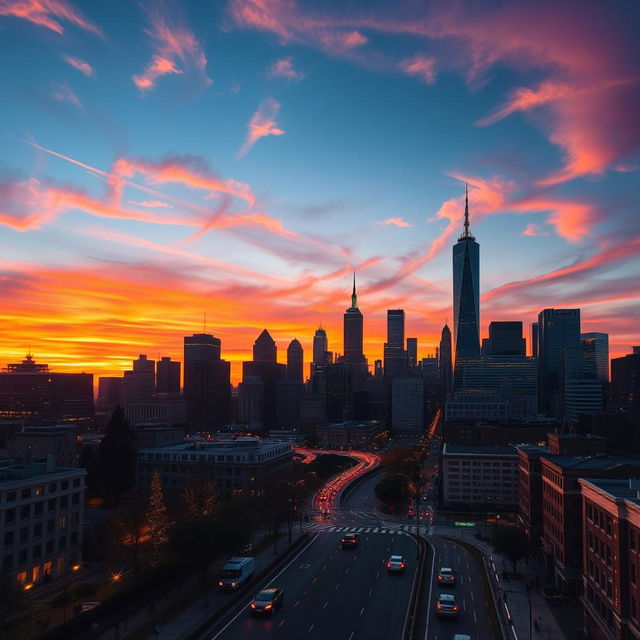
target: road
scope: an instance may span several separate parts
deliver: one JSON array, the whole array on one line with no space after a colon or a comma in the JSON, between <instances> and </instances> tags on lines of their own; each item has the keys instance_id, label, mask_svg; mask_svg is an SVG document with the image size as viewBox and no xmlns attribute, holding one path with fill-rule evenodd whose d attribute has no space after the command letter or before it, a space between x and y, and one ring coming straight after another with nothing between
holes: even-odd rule
<instances>
[{"instance_id":1,"label":"road","mask_svg":"<svg viewBox=\"0 0 640 640\"><path fill-rule=\"evenodd\" d=\"M242 609L225 627L202 637L211 640L298 640L303 637L312 639L353 640L373 638L400 639L416 565L417 545L410 536L396 532L361 534L358 549L342 549L340 545L341 534L325 532L318 535L283 571L267 584L257 584L252 596L265 586L277 586L285 591L285 605L271 618L253 618L249 611L250 598L246 600ZM385 563L390 554L404 555L408 563L407 571L402 575L388 574Z\"/></svg>"}]
</instances>

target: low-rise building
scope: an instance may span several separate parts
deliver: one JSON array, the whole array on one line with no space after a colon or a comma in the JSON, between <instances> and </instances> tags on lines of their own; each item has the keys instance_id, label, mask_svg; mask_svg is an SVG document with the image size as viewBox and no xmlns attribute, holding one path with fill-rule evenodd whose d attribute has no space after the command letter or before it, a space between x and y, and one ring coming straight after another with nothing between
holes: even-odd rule
<instances>
[{"instance_id":1,"label":"low-rise building","mask_svg":"<svg viewBox=\"0 0 640 640\"><path fill-rule=\"evenodd\" d=\"M249 496L271 474L286 467L291 463L292 455L291 442L273 441L251 437L238 437L215 440L192 440L164 447L140 449L136 463L136 481L141 484L149 484L154 471L159 470L163 484L168 490L184 488L195 477L207 476L214 484L219 497L224 500L244 494Z\"/></svg>"},{"instance_id":2,"label":"low-rise building","mask_svg":"<svg viewBox=\"0 0 640 640\"><path fill-rule=\"evenodd\" d=\"M443 507L452 509L481 511L514 510L518 504L518 453L513 446L475 446L453 445L445 443L442 454L442 489Z\"/></svg>"},{"instance_id":3,"label":"low-rise building","mask_svg":"<svg viewBox=\"0 0 640 640\"><path fill-rule=\"evenodd\" d=\"M364 448L371 446L375 441L377 436L384 431L384 427L382 423L375 421L343 421L345 422L332 423L319 427L316 431L320 446L332 449L341 449Z\"/></svg>"},{"instance_id":4,"label":"low-rise building","mask_svg":"<svg viewBox=\"0 0 640 640\"><path fill-rule=\"evenodd\" d=\"M519 504L518 521L522 529L527 536L532 546L537 547L540 543L542 531L542 472L541 457L549 453L548 447L534 444L523 444L516 447L519 458Z\"/></svg>"},{"instance_id":5,"label":"low-rise building","mask_svg":"<svg viewBox=\"0 0 640 640\"><path fill-rule=\"evenodd\" d=\"M1 570L3 574L14 576L19 584L32 585L68 574L80 567L83 532L83 518L86 469L57 467L53 456L49 456L46 461L26 463L18 458L8 458L0 461L0 540L2 561Z\"/></svg>"},{"instance_id":6,"label":"low-rise building","mask_svg":"<svg viewBox=\"0 0 640 640\"><path fill-rule=\"evenodd\" d=\"M640 639L640 498L638 481L625 479L579 479L583 507L582 512L583 534L582 544L583 562L583 593L581 600L583 604L587 637L599 640L623 640Z\"/></svg>"},{"instance_id":7,"label":"low-rise building","mask_svg":"<svg viewBox=\"0 0 640 640\"><path fill-rule=\"evenodd\" d=\"M475 391L456 391L451 399L446 402L445 422L469 421L487 421L504 422L509 419L509 403L503 396L492 392Z\"/></svg>"}]
</instances>

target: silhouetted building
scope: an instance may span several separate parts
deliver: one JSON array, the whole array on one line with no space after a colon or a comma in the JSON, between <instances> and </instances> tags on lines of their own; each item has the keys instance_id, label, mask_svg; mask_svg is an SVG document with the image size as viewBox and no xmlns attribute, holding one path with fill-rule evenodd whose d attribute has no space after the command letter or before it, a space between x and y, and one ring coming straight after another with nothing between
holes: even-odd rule
<instances>
[{"instance_id":1,"label":"silhouetted building","mask_svg":"<svg viewBox=\"0 0 640 640\"><path fill-rule=\"evenodd\" d=\"M384 345L384 370L386 375L399 375L406 371L408 362L407 359L407 352L405 351L404 334L405 313L403 309L387 310L387 341Z\"/></svg>"},{"instance_id":2,"label":"silhouetted building","mask_svg":"<svg viewBox=\"0 0 640 640\"><path fill-rule=\"evenodd\" d=\"M540 312L538 319L539 329L538 363L539 369L539 407L540 411L549 415L561 416L564 412L564 380L578 378L582 371L582 350L580 338L580 309L545 309Z\"/></svg>"},{"instance_id":3,"label":"silhouetted building","mask_svg":"<svg viewBox=\"0 0 640 640\"><path fill-rule=\"evenodd\" d=\"M275 342L266 329L264 329L256 340L253 347L253 362L277 362L277 347Z\"/></svg>"},{"instance_id":4,"label":"silhouetted building","mask_svg":"<svg viewBox=\"0 0 640 640\"><path fill-rule=\"evenodd\" d=\"M601 411L604 407L605 382L601 380L593 378L575 378L565 380L564 391L564 409L567 420L571 423L576 423L581 415Z\"/></svg>"},{"instance_id":5,"label":"silhouetted building","mask_svg":"<svg viewBox=\"0 0 640 640\"><path fill-rule=\"evenodd\" d=\"M96 402L96 409L110 414L117 406L122 404L122 393L123 377L98 377L98 396Z\"/></svg>"},{"instance_id":6,"label":"silhouetted building","mask_svg":"<svg viewBox=\"0 0 640 640\"><path fill-rule=\"evenodd\" d=\"M452 391L453 386L452 347L451 331L446 323L442 330L439 348L439 376L440 398L440 405L444 411L445 404Z\"/></svg>"},{"instance_id":7,"label":"silhouetted building","mask_svg":"<svg viewBox=\"0 0 640 640\"><path fill-rule=\"evenodd\" d=\"M438 408L440 399L440 390L438 382L439 368L438 357L430 356L422 359L420 366L420 373L422 378L423 384L424 416L424 423L429 423L434 416Z\"/></svg>"},{"instance_id":8,"label":"silhouetted building","mask_svg":"<svg viewBox=\"0 0 640 640\"><path fill-rule=\"evenodd\" d=\"M28 426L15 435L15 439L12 444L12 453L26 462L27 465L37 460L45 460L51 455L57 465L64 467L78 467L78 453L77 432L74 425L65 424L52 426Z\"/></svg>"},{"instance_id":9,"label":"silhouetted building","mask_svg":"<svg viewBox=\"0 0 640 640\"><path fill-rule=\"evenodd\" d=\"M297 339L293 339L290 343L287 349L287 379L303 383L303 365L304 355L301 343Z\"/></svg>"},{"instance_id":10,"label":"silhouetted building","mask_svg":"<svg viewBox=\"0 0 640 640\"><path fill-rule=\"evenodd\" d=\"M351 419L353 411L351 405L352 399L352 387L351 370L346 362L339 362L325 366L325 385L326 419L332 422L339 422Z\"/></svg>"},{"instance_id":11,"label":"silhouetted building","mask_svg":"<svg viewBox=\"0 0 640 640\"><path fill-rule=\"evenodd\" d=\"M155 391L155 361L147 359L146 354L140 354L139 358L133 361L132 370L124 372L122 394L122 400L124 403L132 401L141 400L150 398Z\"/></svg>"},{"instance_id":12,"label":"silhouetted building","mask_svg":"<svg viewBox=\"0 0 640 640\"><path fill-rule=\"evenodd\" d=\"M539 353L538 349L539 345L539 326L538 322L535 322L530 325L530 331L531 357L537 358L539 357Z\"/></svg>"},{"instance_id":13,"label":"silhouetted building","mask_svg":"<svg viewBox=\"0 0 640 640\"><path fill-rule=\"evenodd\" d=\"M461 361L480 357L479 318L479 245L469 230L468 196L465 192L465 215L464 230L453 247L453 298L454 320L454 385L459 388L456 378Z\"/></svg>"},{"instance_id":14,"label":"silhouetted building","mask_svg":"<svg viewBox=\"0 0 640 640\"><path fill-rule=\"evenodd\" d=\"M277 395L276 404L276 421L279 429L289 429L297 427L300 419L301 411L301 402L304 395L304 387L302 382L297 380L288 379L277 381L276 393Z\"/></svg>"},{"instance_id":15,"label":"silhouetted building","mask_svg":"<svg viewBox=\"0 0 640 640\"><path fill-rule=\"evenodd\" d=\"M154 393L150 398L130 401L123 404L125 415L131 426L144 425L172 426L177 425L185 425L188 421L188 406L187 401L180 393Z\"/></svg>"},{"instance_id":16,"label":"silhouetted building","mask_svg":"<svg viewBox=\"0 0 640 640\"><path fill-rule=\"evenodd\" d=\"M394 431L405 433L419 434L425 429L424 408L424 390L422 378L415 376L397 376L392 379L391 390L391 425Z\"/></svg>"},{"instance_id":17,"label":"silhouetted building","mask_svg":"<svg viewBox=\"0 0 640 640\"><path fill-rule=\"evenodd\" d=\"M172 361L170 357L163 357L157 362L156 369L156 393L180 393L180 383L181 363L177 361Z\"/></svg>"},{"instance_id":18,"label":"silhouetted building","mask_svg":"<svg viewBox=\"0 0 640 640\"><path fill-rule=\"evenodd\" d=\"M221 359L221 340L210 334L195 334L184 338L184 396L187 400L189 424L192 431L209 431L229 422L231 389L230 378L230 363Z\"/></svg>"},{"instance_id":19,"label":"silhouetted building","mask_svg":"<svg viewBox=\"0 0 640 640\"><path fill-rule=\"evenodd\" d=\"M482 356L526 356L526 342L522 335L522 322L516 321L494 321L489 324L489 337L484 339L482 343Z\"/></svg>"},{"instance_id":20,"label":"silhouetted building","mask_svg":"<svg viewBox=\"0 0 640 640\"><path fill-rule=\"evenodd\" d=\"M264 396L264 382L258 375L248 375L238 386L239 410L239 421L244 424L247 424L250 431L261 431L264 429L263 418Z\"/></svg>"},{"instance_id":21,"label":"silhouetted building","mask_svg":"<svg viewBox=\"0 0 640 640\"><path fill-rule=\"evenodd\" d=\"M624 412L632 417L640 417L640 346L633 346L633 352L622 357L611 359L611 392L612 406L623 410Z\"/></svg>"},{"instance_id":22,"label":"silhouetted building","mask_svg":"<svg viewBox=\"0 0 640 640\"><path fill-rule=\"evenodd\" d=\"M19 418L27 422L48 421L81 422L91 420L94 416L93 387L93 375L84 373L63 373L51 372L47 364L37 364L29 353L21 363L9 364L6 371L0 373L0 418Z\"/></svg>"},{"instance_id":23,"label":"silhouetted building","mask_svg":"<svg viewBox=\"0 0 640 640\"><path fill-rule=\"evenodd\" d=\"M351 306L345 311L343 323L344 345L344 354L343 359L350 371L352 385L354 389L358 389L362 387L367 373L367 362L363 352L363 316L358 307L355 279L354 273L353 290L351 298Z\"/></svg>"},{"instance_id":24,"label":"silhouetted building","mask_svg":"<svg viewBox=\"0 0 640 640\"><path fill-rule=\"evenodd\" d=\"M408 363L410 367L414 367L418 366L418 338L412 337L408 337L406 340L406 344Z\"/></svg>"},{"instance_id":25,"label":"silhouetted building","mask_svg":"<svg viewBox=\"0 0 640 640\"><path fill-rule=\"evenodd\" d=\"M594 332L581 334L583 369L583 376L590 378L595 378L605 383L609 381L609 337L607 333Z\"/></svg>"},{"instance_id":26,"label":"silhouetted building","mask_svg":"<svg viewBox=\"0 0 640 640\"><path fill-rule=\"evenodd\" d=\"M311 377L315 375L317 369L321 369L325 365L331 363L332 359L332 355L328 350L328 342L326 332L321 326L315 332L313 340L313 360L311 364Z\"/></svg>"}]
</instances>

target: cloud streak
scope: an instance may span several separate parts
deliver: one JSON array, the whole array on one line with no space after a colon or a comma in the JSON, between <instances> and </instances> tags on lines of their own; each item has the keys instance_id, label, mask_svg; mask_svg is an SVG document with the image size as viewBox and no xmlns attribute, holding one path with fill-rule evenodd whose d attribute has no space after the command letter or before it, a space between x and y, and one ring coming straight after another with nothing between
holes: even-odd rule
<instances>
[{"instance_id":1,"label":"cloud streak","mask_svg":"<svg viewBox=\"0 0 640 640\"><path fill-rule=\"evenodd\" d=\"M86 18L70 4L63 0L0 0L0 16L9 16L25 20L60 34L64 33L63 21L74 26L99 36L103 35L101 29Z\"/></svg>"},{"instance_id":2,"label":"cloud streak","mask_svg":"<svg viewBox=\"0 0 640 640\"><path fill-rule=\"evenodd\" d=\"M295 68L292 56L284 57L277 60L271 65L267 73L268 76L272 78L283 78L294 81L299 81L305 77L305 74Z\"/></svg>"},{"instance_id":3,"label":"cloud streak","mask_svg":"<svg viewBox=\"0 0 640 640\"><path fill-rule=\"evenodd\" d=\"M93 77L94 71L90 64L83 60L79 58L70 55L62 55L62 59L66 62L71 66L85 75L89 77Z\"/></svg>"},{"instance_id":4,"label":"cloud streak","mask_svg":"<svg viewBox=\"0 0 640 640\"><path fill-rule=\"evenodd\" d=\"M279 136L284 135L285 131L277 126L276 119L280 109L281 104L272 98L266 98L259 106L257 110L251 118L247 126L248 131L245 141L237 154L237 158L243 157L253 146L259 139L269 136Z\"/></svg>"},{"instance_id":5,"label":"cloud streak","mask_svg":"<svg viewBox=\"0 0 640 640\"><path fill-rule=\"evenodd\" d=\"M413 225L405 220L401 217L391 217L393 218L388 218L384 220L380 221L374 223L375 226L387 226L391 225L399 227L412 227Z\"/></svg>"}]
</instances>

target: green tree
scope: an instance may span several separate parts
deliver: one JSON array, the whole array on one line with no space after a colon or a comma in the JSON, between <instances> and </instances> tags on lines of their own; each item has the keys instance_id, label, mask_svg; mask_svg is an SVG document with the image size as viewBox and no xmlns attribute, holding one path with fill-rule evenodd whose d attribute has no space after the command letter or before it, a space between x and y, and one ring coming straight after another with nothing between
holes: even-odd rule
<instances>
[{"instance_id":1,"label":"green tree","mask_svg":"<svg viewBox=\"0 0 640 640\"><path fill-rule=\"evenodd\" d=\"M527 537L521 529L511 526L499 525L494 528L491 539L491 544L495 551L507 559L512 565L513 573L515 573L517 564L529 554L529 542Z\"/></svg>"},{"instance_id":2,"label":"green tree","mask_svg":"<svg viewBox=\"0 0 640 640\"><path fill-rule=\"evenodd\" d=\"M395 474L386 476L375 485L374 492L377 498L386 505L395 507L403 503L408 498L408 478L401 474Z\"/></svg>"},{"instance_id":3,"label":"green tree","mask_svg":"<svg viewBox=\"0 0 640 640\"><path fill-rule=\"evenodd\" d=\"M214 518L206 516L193 516L178 520L171 529L169 535L169 550L172 555L192 568L197 569L203 586L206 582L208 566L216 559L220 552L219 525Z\"/></svg>"},{"instance_id":4,"label":"green tree","mask_svg":"<svg viewBox=\"0 0 640 640\"><path fill-rule=\"evenodd\" d=\"M147 519L149 530L150 564L155 567L165 559L165 549L168 542L168 533L171 523L168 516L160 474L158 470L154 470L150 486L149 506L147 512Z\"/></svg>"},{"instance_id":5,"label":"green tree","mask_svg":"<svg viewBox=\"0 0 640 640\"><path fill-rule=\"evenodd\" d=\"M133 446L133 435L122 407L116 407L106 427L105 435L100 444L98 451L98 457L96 467L100 489L103 496L108 503L115 505L119 503L123 494L133 486L134 476L134 462L136 453Z\"/></svg>"}]
</instances>

